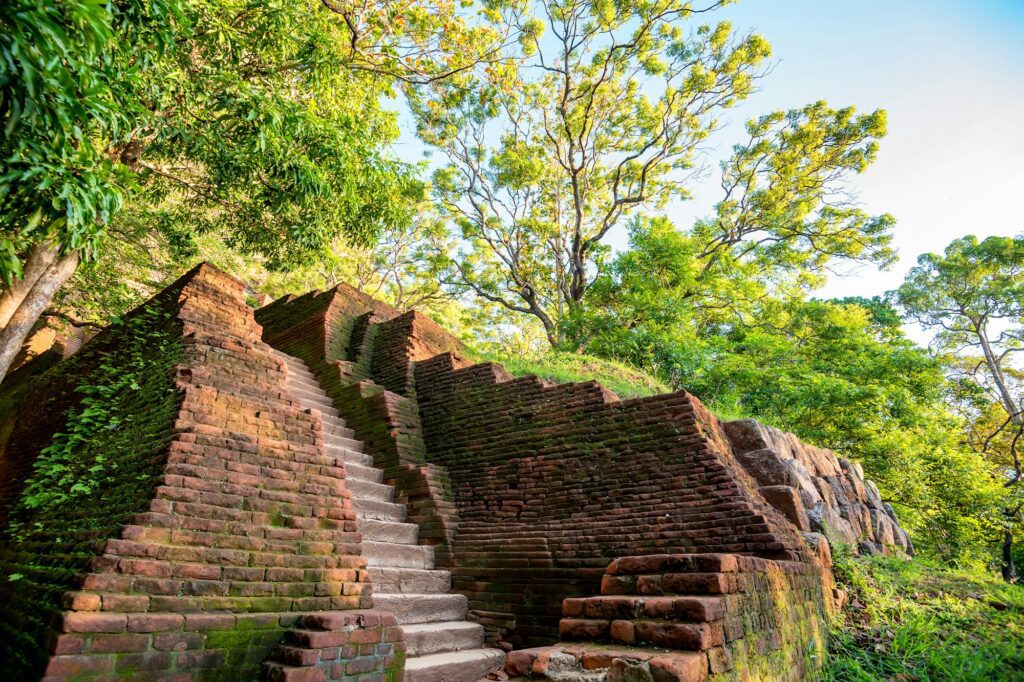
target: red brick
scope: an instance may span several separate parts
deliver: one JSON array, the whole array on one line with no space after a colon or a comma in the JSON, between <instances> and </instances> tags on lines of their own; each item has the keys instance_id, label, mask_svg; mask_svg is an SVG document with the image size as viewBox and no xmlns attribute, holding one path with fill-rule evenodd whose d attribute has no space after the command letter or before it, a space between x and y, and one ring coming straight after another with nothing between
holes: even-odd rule
<instances>
[{"instance_id":1,"label":"red brick","mask_svg":"<svg viewBox=\"0 0 1024 682\"><path fill-rule=\"evenodd\" d=\"M565 618L560 621L559 626L559 633L560 639L569 640L595 640L604 638L608 634L610 623L606 620L576 619Z\"/></svg>"},{"instance_id":2,"label":"red brick","mask_svg":"<svg viewBox=\"0 0 1024 682\"><path fill-rule=\"evenodd\" d=\"M653 682L700 682L705 680L708 670L708 664L706 656L700 653L690 654L671 654L660 656L650 659L649 665Z\"/></svg>"},{"instance_id":3,"label":"red brick","mask_svg":"<svg viewBox=\"0 0 1024 682\"><path fill-rule=\"evenodd\" d=\"M60 655L51 657L45 671L45 675L65 678L77 676L97 675L109 672L113 667L113 658L105 656L77 655Z\"/></svg>"},{"instance_id":4,"label":"red brick","mask_svg":"<svg viewBox=\"0 0 1024 682\"><path fill-rule=\"evenodd\" d=\"M130 614L127 618L127 629L131 632L159 632L166 631L181 630L185 622L184 616L180 614L162 613L155 613L151 614Z\"/></svg>"},{"instance_id":5,"label":"red brick","mask_svg":"<svg viewBox=\"0 0 1024 682\"><path fill-rule=\"evenodd\" d=\"M114 614L98 612L71 612L63 615L63 631L70 632L116 633L125 631L127 617L123 614Z\"/></svg>"}]
</instances>

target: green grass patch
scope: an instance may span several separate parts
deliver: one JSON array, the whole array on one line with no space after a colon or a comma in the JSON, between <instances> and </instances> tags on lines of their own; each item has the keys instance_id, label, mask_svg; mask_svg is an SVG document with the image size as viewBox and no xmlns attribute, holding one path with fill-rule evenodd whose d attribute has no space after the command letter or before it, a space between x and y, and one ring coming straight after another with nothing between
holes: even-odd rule
<instances>
[{"instance_id":1,"label":"green grass patch","mask_svg":"<svg viewBox=\"0 0 1024 682\"><path fill-rule=\"evenodd\" d=\"M832 630L829 659L825 680L871 682L881 680L904 681L971 681L1024 680L1024 586L1006 584L994 576L940 567L920 559L909 561L880 557L851 557L847 551L836 551L836 581L850 592L850 600Z\"/></svg>"},{"instance_id":2,"label":"green grass patch","mask_svg":"<svg viewBox=\"0 0 1024 682\"><path fill-rule=\"evenodd\" d=\"M514 376L534 375L558 383L584 382L595 379L623 399L647 396L670 392L670 388L655 378L627 365L587 355L554 352L536 357L516 357L470 352L471 359L480 362L492 361L501 364Z\"/></svg>"}]
</instances>

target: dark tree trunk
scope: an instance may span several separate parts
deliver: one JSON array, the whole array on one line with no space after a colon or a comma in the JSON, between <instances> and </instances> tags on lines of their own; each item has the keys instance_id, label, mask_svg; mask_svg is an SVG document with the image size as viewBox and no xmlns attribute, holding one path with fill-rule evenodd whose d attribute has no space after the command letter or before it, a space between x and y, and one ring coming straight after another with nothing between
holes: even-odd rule
<instances>
[{"instance_id":1,"label":"dark tree trunk","mask_svg":"<svg viewBox=\"0 0 1024 682\"><path fill-rule=\"evenodd\" d=\"M1013 533L1011 529L1005 530L1002 548L1002 577L1007 582L1012 582L1016 580L1017 574L1016 568L1013 557Z\"/></svg>"}]
</instances>

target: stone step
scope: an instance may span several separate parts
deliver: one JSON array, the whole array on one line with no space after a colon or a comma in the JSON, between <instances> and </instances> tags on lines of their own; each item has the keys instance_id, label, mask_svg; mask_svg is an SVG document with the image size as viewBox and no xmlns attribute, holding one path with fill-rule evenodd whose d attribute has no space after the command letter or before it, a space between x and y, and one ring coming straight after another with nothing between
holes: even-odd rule
<instances>
[{"instance_id":1,"label":"stone step","mask_svg":"<svg viewBox=\"0 0 1024 682\"><path fill-rule=\"evenodd\" d=\"M339 417L332 417L328 415L320 415L324 425L325 434L351 439L355 439L354 431L346 426L344 420Z\"/></svg>"},{"instance_id":2,"label":"stone step","mask_svg":"<svg viewBox=\"0 0 1024 682\"><path fill-rule=\"evenodd\" d=\"M325 395L320 395L296 388L293 386L287 386L288 393L297 398L306 405L306 409L315 409L329 416L338 416L332 399Z\"/></svg>"},{"instance_id":3,"label":"stone step","mask_svg":"<svg viewBox=\"0 0 1024 682\"><path fill-rule=\"evenodd\" d=\"M418 528L416 524L368 519L364 519L359 522L359 529L362 534L364 541L383 542L388 542L397 544L416 545L418 541ZM346 468L351 472L351 466Z\"/></svg>"},{"instance_id":4,"label":"stone step","mask_svg":"<svg viewBox=\"0 0 1024 682\"><path fill-rule=\"evenodd\" d=\"M404 633L408 656L417 656L468 649L481 648L484 642L485 634L484 628L479 624L465 621L453 621L441 623L427 623L404 625L402 629Z\"/></svg>"},{"instance_id":5,"label":"stone step","mask_svg":"<svg viewBox=\"0 0 1024 682\"><path fill-rule=\"evenodd\" d=\"M289 371L286 380L287 385L299 387L314 393L324 390L323 389L316 376L311 374L301 374L293 371Z\"/></svg>"},{"instance_id":6,"label":"stone step","mask_svg":"<svg viewBox=\"0 0 1024 682\"><path fill-rule=\"evenodd\" d=\"M406 506L402 504L363 499L352 499L352 505L360 519L365 518L389 521L405 521L407 512Z\"/></svg>"},{"instance_id":7,"label":"stone step","mask_svg":"<svg viewBox=\"0 0 1024 682\"><path fill-rule=\"evenodd\" d=\"M324 414L335 416L338 414L331 401L325 397L311 397L307 394L289 389L290 394L297 399L304 409L316 410Z\"/></svg>"},{"instance_id":8,"label":"stone step","mask_svg":"<svg viewBox=\"0 0 1024 682\"><path fill-rule=\"evenodd\" d=\"M433 622L458 621L464 620L468 611L468 598L460 594L439 594L405 593L397 594L383 593L373 595L375 609L389 611L395 614L399 624L411 624Z\"/></svg>"},{"instance_id":9,"label":"stone step","mask_svg":"<svg viewBox=\"0 0 1024 682\"><path fill-rule=\"evenodd\" d=\"M451 590L451 574L448 570L369 566L367 569L373 586L374 595L385 594L429 594L446 593Z\"/></svg>"},{"instance_id":10,"label":"stone step","mask_svg":"<svg viewBox=\"0 0 1024 682\"><path fill-rule=\"evenodd\" d=\"M363 555L369 566L384 566L429 569L434 567L433 547L385 542L367 541L362 541Z\"/></svg>"},{"instance_id":11,"label":"stone step","mask_svg":"<svg viewBox=\"0 0 1024 682\"><path fill-rule=\"evenodd\" d=\"M317 377L304 365L297 365L292 363L286 362L286 379L296 379L306 381L315 382Z\"/></svg>"},{"instance_id":12,"label":"stone step","mask_svg":"<svg viewBox=\"0 0 1024 682\"><path fill-rule=\"evenodd\" d=\"M378 483L383 481L384 472L374 467L357 464L353 462L345 462L347 478Z\"/></svg>"},{"instance_id":13,"label":"stone step","mask_svg":"<svg viewBox=\"0 0 1024 682\"><path fill-rule=\"evenodd\" d=\"M314 375L304 376L290 372L286 380L286 385L296 387L314 393L325 392L318 380Z\"/></svg>"},{"instance_id":14,"label":"stone step","mask_svg":"<svg viewBox=\"0 0 1024 682\"><path fill-rule=\"evenodd\" d=\"M448 652L410 658L406 660L404 682L477 682L486 677L491 670L502 666L504 661L504 653L497 649L482 648L455 652Z\"/></svg>"},{"instance_id":15,"label":"stone step","mask_svg":"<svg viewBox=\"0 0 1024 682\"><path fill-rule=\"evenodd\" d=\"M359 466L366 468L371 467L373 463L372 457L363 453L354 452L341 448L330 448L327 454L332 457L341 462L346 466L353 463Z\"/></svg>"},{"instance_id":16,"label":"stone step","mask_svg":"<svg viewBox=\"0 0 1024 682\"><path fill-rule=\"evenodd\" d=\"M390 502L394 501L394 497L395 491L393 486L382 483L376 483L368 481L356 479L351 479L347 481L346 485L352 494L353 498Z\"/></svg>"},{"instance_id":17,"label":"stone step","mask_svg":"<svg viewBox=\"0 0 1024 682\"><path fill-rule=\"evenodd\" d=\"M274 352L275 357L285 362L290 368L292 367L306 371L308 371L308 367L304 361L296 357L277 351Z\"/></svg>"},{"instance_id":18,"label":"stone step","mask_svg":"<svg viewBox=\"0 0 1024 682\"><path fill-rule=\"evenodd\" d=\"M359 453L363 453L363 445L361 441L331 434L325 434L324 440L325 444L329 448L342 448Z\"/></svg>"}]
</instances>

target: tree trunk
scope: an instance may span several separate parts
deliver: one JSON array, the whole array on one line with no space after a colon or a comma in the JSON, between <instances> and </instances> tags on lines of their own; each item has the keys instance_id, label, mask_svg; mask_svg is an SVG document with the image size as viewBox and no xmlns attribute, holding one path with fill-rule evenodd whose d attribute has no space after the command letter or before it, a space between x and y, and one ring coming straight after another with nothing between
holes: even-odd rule
<instances>
[{"instance_id":1,"label":"tree trunk","mask_svg":"<svg viewBox=\"0 0 1024 682\"><path fill-rule=\"evenodd\" d=\"M994 352L988 339L986 329L983 327L978 329L977 333L983 353L984 359L994 382L1004 408L1013 424L1019 426L1024 424L1024 416L1020 412L1020 408L1016 403L1012 394L1009 389L1000 363Z\"/></svg>"},{"instance_id":2,"label":"tree trunk","mask_svg":"<svg viewBox=\"0 0 1024 682\"><path fill-rule=\"evenodd\" d=\"M73 252L54 263L40 276L10 318L8 322L0 331L0 383L5 378L17 355L38 319L50 304L55 293L71 276L77 267L79 260L77 252Z\"/></svg>"},{"instance_id":3,"label":"tree trunk","mask_svg":"<svg viewBox=\"0 0 1024 682\"><path fill-rule=\"evenodd\" d=\"M43 243L37 243L33 248L25 265L22 277L14 282L0 294L0 329L4 328L42 274L57 260L59 253L57 248Z\"/></svg>"},{"instance_id":4,"label":"tree trunk","mask_svg":"<svg viewBox=\"0 0 1024 682\"><path fill-rule=\"evenodd\" d=\"M1017 573L1013 557L1013 543L1014 539L1012 530L1008 528L1005 532L1002 548L1002 576L1005 582L1012 582L1017 578Z\"/></svg>"}]
</instances>

